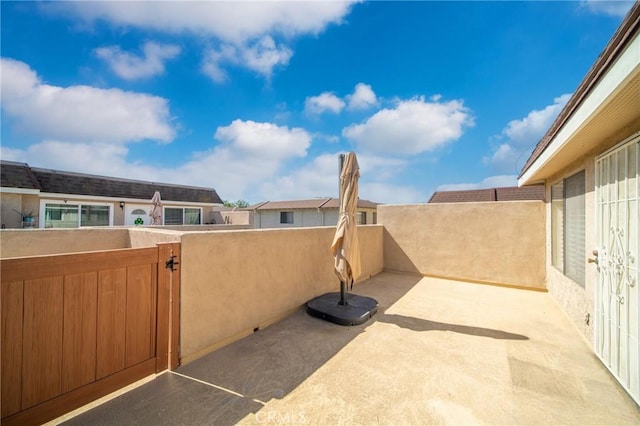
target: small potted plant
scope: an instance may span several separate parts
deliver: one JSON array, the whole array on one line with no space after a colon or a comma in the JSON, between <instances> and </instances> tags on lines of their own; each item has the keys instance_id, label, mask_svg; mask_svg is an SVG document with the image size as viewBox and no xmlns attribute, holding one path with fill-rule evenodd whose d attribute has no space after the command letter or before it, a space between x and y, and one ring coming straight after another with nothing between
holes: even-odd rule
<instances>
[{"instance_id":1,"label":"small potted plant","mask_svg":"<svg viewBox=\"0 0 640 426\"><path fill-rule=\"evenodd\" d=\"M35 225L35 221L36 215L34 215L32 211L21 211L13 210L21 216L21 220L23 228L24 227L34 227Z\"/></svg>"}]
</instances>

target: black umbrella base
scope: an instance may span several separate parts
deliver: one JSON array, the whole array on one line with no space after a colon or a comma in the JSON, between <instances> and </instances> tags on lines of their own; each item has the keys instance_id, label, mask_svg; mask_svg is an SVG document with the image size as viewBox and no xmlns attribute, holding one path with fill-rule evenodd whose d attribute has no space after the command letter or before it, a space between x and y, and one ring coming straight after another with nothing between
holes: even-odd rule
<instances>
[{"instance_id":1,"label":"black umbrella base","mask_svg":"<svg viewBox=\"0 0 640 426\"><path fill-rule=\"evenodd\" d=\"M340 305L341 294L339 291L334 293L329 293L316 297L307 303L307 311L310 315L341 325L350 326L363 324L377 312L378 307L378 303L375 299L368 297L351 294L345 294L346 305Z\"/></svg>"}]
</instances>

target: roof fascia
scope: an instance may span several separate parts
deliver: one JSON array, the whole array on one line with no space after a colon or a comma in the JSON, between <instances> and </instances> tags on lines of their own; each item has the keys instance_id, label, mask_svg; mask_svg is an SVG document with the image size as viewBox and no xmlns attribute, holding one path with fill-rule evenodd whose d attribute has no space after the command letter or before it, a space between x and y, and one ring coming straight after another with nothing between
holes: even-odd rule
<instances>
[{"instance_id":1,"label":"roof fascia","mask_svg":"<svg viewBox=\"0 0 640 426\"><path fill-rule=\"evenodd\" d=\"M42 192L38 189L22 188L8 187L0 187L0 193L9 193L27 195L37 195L41 193Z\"/></svg>"},{"instance_id":2,"label":"roof fascia","mask_svg":"<svg viewBox=\"0 0 640 426\"><path fill-rule=\"evenodd\" d=\"M39 192L40 198L70 200L78 200L108 202L118 202L122 201L130 203L148 204L151 203L151 199L140 199L121 197L112 197L96 196L72 194L56 193L49 193ZM218 203L204 203L168 200L162 199L162 205L170 205L191 206L202 207L221 206L224 204Z\"/></svg>"}]
</instances>

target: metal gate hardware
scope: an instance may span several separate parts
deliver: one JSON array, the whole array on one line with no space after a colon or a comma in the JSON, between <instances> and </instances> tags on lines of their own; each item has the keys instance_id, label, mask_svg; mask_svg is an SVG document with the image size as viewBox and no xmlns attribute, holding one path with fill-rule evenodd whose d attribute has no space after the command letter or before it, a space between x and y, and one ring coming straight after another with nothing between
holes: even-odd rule
<instances>
[{"instance_id":1,"label":"metal gate hardware","mask_svg":"<svg viewBox=\"0 0 640 426\"><path fill-rule=\"evenodd\" d=\"M180 265L178 264L180 263L175 261L176 256L172 255L169 260L166 261L165 266L166 269L170 269L172 272L177 270L173 267L176 265Z\"/></svg>"}]
</instances>

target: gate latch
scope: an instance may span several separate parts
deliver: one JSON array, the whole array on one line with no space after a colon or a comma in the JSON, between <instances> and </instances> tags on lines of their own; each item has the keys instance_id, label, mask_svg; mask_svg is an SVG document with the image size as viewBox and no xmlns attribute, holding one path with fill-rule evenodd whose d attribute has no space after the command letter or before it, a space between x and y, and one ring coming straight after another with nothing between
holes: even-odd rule
<instances>
[{"instance_id":1,"label":"gate latch","mask_svg":"<svg viewBox=\"0 0 640 426\"><path fill-rule=\"evenodd\" d=\"M174 255L173 255L169 258L170 259L166 261L165 266L166 269L170 269L172 272L176 270L174 267L174 266L179 264L180 263L175 261L176 256Z\"/></svg>"}]
</instances>

